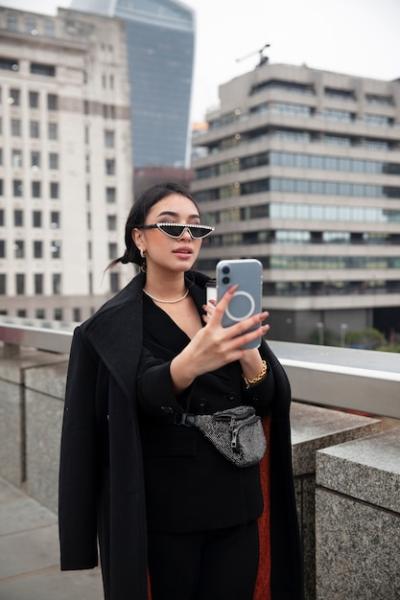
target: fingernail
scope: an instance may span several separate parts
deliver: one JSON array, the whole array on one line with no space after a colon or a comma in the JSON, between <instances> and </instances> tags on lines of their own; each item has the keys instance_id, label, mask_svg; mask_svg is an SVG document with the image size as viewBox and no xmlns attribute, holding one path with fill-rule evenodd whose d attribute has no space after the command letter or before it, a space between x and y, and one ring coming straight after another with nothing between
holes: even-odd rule
<instances>
[{"instance_id":1,"label":"fingernail","mask_svg":"<svg viewBox=\"0 0 400 600\"><path fill-rule=\"evenodd\" d=\"M236 284L232 285L229 289L230 294L231 293L236 290L239 286L238 284Z\"/></svg>"}]
</instances>

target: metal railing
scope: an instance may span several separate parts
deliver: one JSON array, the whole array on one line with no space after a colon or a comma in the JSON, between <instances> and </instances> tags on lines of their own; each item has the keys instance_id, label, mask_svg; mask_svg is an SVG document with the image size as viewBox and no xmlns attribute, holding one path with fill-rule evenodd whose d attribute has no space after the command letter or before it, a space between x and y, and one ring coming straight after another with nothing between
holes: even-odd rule
<instances>
[{"instance_id":1,"label":"metal railing","mask_svg":"<svg viewBox=\"0 0 400 600\"><path fill-rule=\"evenodd\" d=\"M347 409L375 415L400 419L400 353L394 353L277 341L265 339L286 370L291 384L293 399L304 402L332 408ZM5 345L4 356L17 356L20 347L31 347L39 350L65 354L69 353L73 330L78 323L47 322L46 328L40 325L40 321L33 322L29 319L0 317L0 339Z\"/></svg>"}]
</instances>

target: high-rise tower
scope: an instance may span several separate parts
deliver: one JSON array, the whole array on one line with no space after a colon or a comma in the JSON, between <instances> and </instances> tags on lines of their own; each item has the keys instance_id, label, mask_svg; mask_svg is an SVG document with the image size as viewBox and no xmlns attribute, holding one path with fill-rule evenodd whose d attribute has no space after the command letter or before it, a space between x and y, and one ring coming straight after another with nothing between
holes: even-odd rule
<instances>
[{"instance_id":1,"label":"high-rise tower","mask_svg":"<svg viewBox=\"0 0 400 600\"><path fill-rule=\"evenodd\" d=\"M189 120L194 48L194 15L192 10L176 0L71 0L71 7L79 10L120 17L125 23L128 51L129 73L131 92L131 119L133 146L133 159L135 167L154 165L163 166L167 165L180 167L186 165L188 154Z\"/></svg>"}]
</instances>

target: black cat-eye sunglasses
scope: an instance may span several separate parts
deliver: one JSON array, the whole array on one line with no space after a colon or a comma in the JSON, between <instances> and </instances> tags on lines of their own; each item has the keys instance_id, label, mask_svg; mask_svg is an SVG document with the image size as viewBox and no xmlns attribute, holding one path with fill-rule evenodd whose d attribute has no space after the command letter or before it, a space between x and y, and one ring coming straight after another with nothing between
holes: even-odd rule
<instances>
[{"instance_id":1,"label":"black cat-eye sunglasses","mask_svg":"<svg viewBox=\"0 0 400 600\"><path fill-rule=\"evenodd\" d=\"M139 229L147 229L158 228L162 232L171 238L178 239L182 236L185 230L188 230L192 238L195 239L205 238L214 231L215 227L198 224L188 224L165 222L159 222L159 223L136 226Z\"/></svg>"}]
</instances>

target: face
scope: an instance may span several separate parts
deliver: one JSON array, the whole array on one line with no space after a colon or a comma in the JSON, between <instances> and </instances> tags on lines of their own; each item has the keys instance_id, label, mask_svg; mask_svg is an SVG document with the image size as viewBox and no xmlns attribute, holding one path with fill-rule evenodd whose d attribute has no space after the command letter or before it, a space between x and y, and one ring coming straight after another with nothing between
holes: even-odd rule
<instances>
[{"instance_id":1,"label":"face","mask_svg":"<svg viewBox=\"0 0 400 600\"><path fill-rule=\"evenodd\" d=\"M159 267L178 272L191 269L198 256L202 243L202 239L192 239L187 229L179 239L173 239L157 229L151 229L143 230L135 228L132 232L132 237L139 249L145 250L146 262L147 269L151 268L151 262ZM149 211L144 224L153 224L161 222L200 224L200 216L195 205L190 199L178 194L172 194L155 203ZM180 253L176 251L184 249L191 252Z\"/></svg>"}]
</instances>

